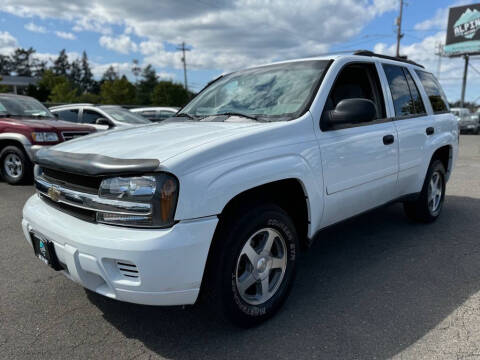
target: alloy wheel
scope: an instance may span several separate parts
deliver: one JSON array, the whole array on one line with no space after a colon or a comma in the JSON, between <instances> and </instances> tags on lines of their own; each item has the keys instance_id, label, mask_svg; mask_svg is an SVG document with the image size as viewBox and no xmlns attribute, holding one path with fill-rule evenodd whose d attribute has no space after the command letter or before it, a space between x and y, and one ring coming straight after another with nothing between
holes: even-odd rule
<instances>
[{"instance_id":1,"label":"alloy wheel","mask_svg":"<svg viewBox=\"0 0 480 360\"><path fill-rule=\"evenodd\" d=\"M436 171L432 174L428 188L428 206L431 214L433 214L439 209L441 202L443 194L443 180L440 172Z\"/></svg>"},{"instance_id":2,"label":"alloy wheel","mask_svg":"<svg viewBox=\"0 0 480 360\"><path fill-rule=\"evenodd\" d=\"M4 164L4 169L6 174L10 177L16 179L22 176L23 172L23 167L22 162L20 158L17 154L12 153L5 155Z\"/></svg>"},{"instance_id":3,"label":"alloy wheel","mask_svg":"<svg viewBox=\"0 0 480 360\"><path fill-rule=\"evenodd\" d=\"M263 228L252 235L247 241L243 247L238 258L236 269L236 284L238 292L242 299L249 304L254 305L261 305L270 299L278 290L284 277L287 266L287 253L286 242L283 236L276 230L272 228Z\"/></svg>"}]
</instances>

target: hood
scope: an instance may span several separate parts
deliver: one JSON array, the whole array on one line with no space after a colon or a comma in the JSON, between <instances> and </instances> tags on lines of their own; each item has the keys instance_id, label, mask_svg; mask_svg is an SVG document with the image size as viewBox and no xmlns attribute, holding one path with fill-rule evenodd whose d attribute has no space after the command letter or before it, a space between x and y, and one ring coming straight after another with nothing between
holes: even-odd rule
<instances>
[{"instance_id":1,"label":"hood","mask_svg":"<svg viewBox=\"0 0 480 360\"><path fill-rule=\"evenodd\" d=\"M55 146L55 150L67 152L100 154L111 157L127 159L144 158L157 159L161 162L181 153L191 150L201 145L245 131L250 130L254 127L261 127L267 125L263 123L251 122L245 123L211 122L173 122L171 123L155 123L143 126L98 133L84 138L80 138Z\"/></svg>"},{"instance_id":2,"label":"hood","mask_svg":"<svg viewBox=\"0 0 480 360\"><path fill-rule=\"evenodd\" d=\"M19 125L28 127L33 129L40 130L58 130L62 131L67 130L76 130L87 131L89 130L94 131L94 128L86 125L74 124L70 122L59 120L33 119L27 117L23 118L5 118L1 120L12 124L13 125Z\"/></svg>"}]
</instances>

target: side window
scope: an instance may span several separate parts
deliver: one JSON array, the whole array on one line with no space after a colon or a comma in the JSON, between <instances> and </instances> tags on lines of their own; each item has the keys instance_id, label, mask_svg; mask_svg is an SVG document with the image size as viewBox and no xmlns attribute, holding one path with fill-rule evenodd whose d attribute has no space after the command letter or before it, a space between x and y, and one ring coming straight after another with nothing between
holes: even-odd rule
<instances>
[{"instance_id":1,"label":"side window","mask_svg":"<svg viewBox=\"0 0 480 360\"><path fill-rule=\"evenodd\" d=\"M395 112L396 117L400 117L412 115L416 113L415 109L414 102L411 95L409 86L404 72L402 67L394 65L382 64L386 75L393 101Z\"/></svg>"},{"instance_id":2,"label":"side window","mask_svg":"<svg viewBox=\"0 0 480 360\"><path fill-rule=\"evenodd\" d=\"M371 100L376 105L376 119L382 119L386 117L385 108L385 104L378 74L374 63L354 63L345 66L338 75L326 101L322 115L322 118L328 116L328 112L334 109L342 100L349 99L359 98ZM338 128L350 127L355 124L345 124ZM321 123L324 123L323 118Z\"/></svg>"},{"instance_id":3,"label":"side window","mask_svg":"<svg viewBox=\"0 0 480 360\"><path fill-rule=\"evenodd\" d=\"M88 110L84 109L83 112L82 122L84 123L91 124L95 124L97 119L100 118L104 117L99 113L95 111L91 110Z\"/></svg>"},{"instance_id":4,"label":"side window","mask_svg":"<svg viewBox=\"0 0 480 360\"><path fill-rule=\"evenodd\" d=\"M421 97L417 87L411 75L408 70L409 69L404 68L403 70L404 70L407 81L410 91L413 103L414 109L416 114L426 114L426 111Z\"/></svg>"},{"instance_id":5,"label":"side window","mask_svg":"<svg viewBox=\"0 0 480 360\"><path fill-rule=\"evenodd\" d=\"M66 110L58 111L55 113L58 114L58 119L76 123L78 122L78 109L70 109Z\"/></svg>"},{"instance_id":6,"label":"side window","mask_svg":"<svg viewBox=\"0 0 480 360\"><path fill-rule=\"evenodd\" d=\"M417 70L415 71L419 77L423 87L429 98L434 113L440 113L448 111L448 103L447 99L438 82L432 74L425 71Z\"/></svg>"}]
</instances>

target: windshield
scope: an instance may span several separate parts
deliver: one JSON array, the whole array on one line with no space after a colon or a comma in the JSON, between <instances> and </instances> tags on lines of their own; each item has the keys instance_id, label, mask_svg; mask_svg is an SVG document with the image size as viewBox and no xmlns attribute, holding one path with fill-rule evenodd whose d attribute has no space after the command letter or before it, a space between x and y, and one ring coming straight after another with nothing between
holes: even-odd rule
<instances>
[{"instance_id":1,"label":"windshield","mask_svg":"<svg viewBox=\"0 0 480 360\"><path fill-rule=\"evenodd\" d=\"M115 120L121 122L133 124L150 124L151 122L140 115L131 112L127 110L120 107L101 107L101 109Z\"/></svg>"},{"instance_id":2,"label":"windshield","mask_svg":"<svg viewBox=\"0 0 480 360\"><path fill-rule=\"evenodd\" d=\"M19 116L26 117L49 118L54 118L54 117L47 108L38 101L33 98L28 97L12 96L0 96L0 115Z\"/></svg>"},{"instance_id":3,"label":"windshield","mask_svg":"<svg viewBox=\"0 0 480 360\"><path fill-rule=\"evenodd\" d=\"M266 66L233 73L219 79L203 91L186 106L177 115L187 114L197 120L214 115L245 115L259 120L272 121L288 120L298 117L305 111L311 100L328 65L329 61L309 61L293 62Z\"/></svg>"}]
</instances>

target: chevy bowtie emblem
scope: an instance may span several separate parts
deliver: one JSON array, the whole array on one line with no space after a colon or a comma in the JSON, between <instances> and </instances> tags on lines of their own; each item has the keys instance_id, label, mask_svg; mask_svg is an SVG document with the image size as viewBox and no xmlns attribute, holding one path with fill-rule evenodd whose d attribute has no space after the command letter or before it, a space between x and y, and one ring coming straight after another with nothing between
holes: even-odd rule
<instances>
[{"instance_id":1,"label":"chevy bowtie emblem","mask_svg":"<svg viewBox=\"0 0 480 360\"><path fill-rule=\"evenodd\" d=\"M48 190L48 192L47 193L50 199L56 202L58 202L60 198L61 192L59 189L53 186L51 186Z\"/></svg>"}]
</instances>

